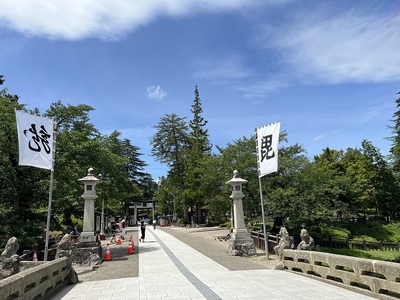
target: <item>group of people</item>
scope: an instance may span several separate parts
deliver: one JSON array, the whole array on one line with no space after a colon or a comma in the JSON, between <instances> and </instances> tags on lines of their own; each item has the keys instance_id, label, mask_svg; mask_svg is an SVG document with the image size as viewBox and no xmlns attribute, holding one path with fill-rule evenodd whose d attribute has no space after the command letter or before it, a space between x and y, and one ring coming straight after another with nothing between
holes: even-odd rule
<instances>
[{"instance_id":1,"label":"group of people","mask_svg":"<svg viewBox=\"0 0 400 300\"><path fill-rule=\"evenodd\" d=\"M116 237L118 233L119 235L120 233L120 237L123 241L125 239L126 231L126 222L124 218L119 218L117 223L113 223L111 226L111 234L112 236L110 242L113 243L117 243ZM139 239L140 243L145 241L145 237L146 227L144 220L140 221L140 231L141 235ZM79 224L75 223L73 229L70 234L73 236L79 236L78 225ZM153 220L153 228L156 229L156 224L157 224L156 220ZM98 232L98 237L100 234L100 232ZM109 228L107 231L108 232Z\"/></svg>"},{"instance_id":2,"label":"group of people","mask_svg":"<svg viewBox=\"0 0 400 300\"><path fill-rule=\"evenodd\" d=\"M116 243L116 239L115 238L118 232L119 233L121 234L121 239L125 240L126 228L126 223L125 219L120 218L118 223L112 225L111 230L112 234L111 243ZM141 235L139 239L139 242L143 242L145 241L145 237L146 227L145 222L142 220L140 223L140 231ZM155 230L156 228L156 220L153 220L153 226Z\"/></svg>"},{"instance_id":3,"label":"group of people","mask_svg":"<svg viewBox=\"0 0 400 300\"><path fill-rule=\"evenodd\" d=\"M112 237L110 241L112 243L116 243L116 235L120 233L121 239L125 240L126 228L126 222L124 218L119 218L118 223L115 223L111 225L111 231Z\"/></svg>"}]
</instances>

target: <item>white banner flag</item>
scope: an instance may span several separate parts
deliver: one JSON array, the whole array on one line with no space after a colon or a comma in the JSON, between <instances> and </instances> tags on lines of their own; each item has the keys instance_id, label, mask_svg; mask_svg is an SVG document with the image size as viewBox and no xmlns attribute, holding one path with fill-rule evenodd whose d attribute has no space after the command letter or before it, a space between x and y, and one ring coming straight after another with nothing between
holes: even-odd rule
<instances>
[{"instance_id":1,"label":"white banner flag","mask_svg":"<svg viewBox=\"0 0 400 300\"><path fill-rule=\"evenodd\" d=\"M31 166L51 170L53 167L53 120L48 118L33 115L20 111L16 110L16 116L19 146L19 165Z\"/></svg>"},{"instance_id":2,"label":"white banner flag","mask_svg":"<svg viewBox=\"0 0 400 300\"><path fill-rule=\"evenodd\" d=\"M256 129L257 156L258 174L260 178L265 175L270 173L277 172L278 168L278 148L280 129L280 121L272 124L262 127Z\"/></svg>"}]
</instances>

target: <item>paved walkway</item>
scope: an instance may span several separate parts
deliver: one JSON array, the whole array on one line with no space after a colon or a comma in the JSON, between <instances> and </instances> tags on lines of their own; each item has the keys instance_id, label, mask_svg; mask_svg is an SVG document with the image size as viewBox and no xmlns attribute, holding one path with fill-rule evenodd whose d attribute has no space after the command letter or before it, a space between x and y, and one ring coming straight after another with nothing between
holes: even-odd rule
<instances>
[{"instance_id":1,"label":"paved walkway","mask_svg":"<svg viewBox=\"0 0 400 300\"><path fill-rule=\"evenodd\" d=\"M111 299L126 300L130 299L151 300L208 299L275 299L279 300L292 299L316 299L320 300L327 299L355 299L359 300L374 299L336 286L285 271L266 269L231 271L219 264L162 230L154 230L149 226L146 233L146 242L139 245L139 277L130 277L117 279L81 282L73 286L69 286L51 300L70 299L100 300Z\"/></svg>"}]
</instances>

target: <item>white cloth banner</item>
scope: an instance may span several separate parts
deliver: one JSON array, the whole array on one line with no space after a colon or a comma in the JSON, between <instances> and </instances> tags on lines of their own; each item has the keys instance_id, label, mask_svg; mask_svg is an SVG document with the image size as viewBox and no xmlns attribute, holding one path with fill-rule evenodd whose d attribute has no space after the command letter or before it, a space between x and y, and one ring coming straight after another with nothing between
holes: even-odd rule
<instances>
[{"instance_id":1,"label":"white cloth banner","mask_svg":"<svg viewBox=\"0 0 400 300\"><path fill-rule=\"evenodd\" d=\"M270 173L277 172L278 168L278 148L280 129L280 121L272 124L262 127L256 129L257 156L258 174L260 178Z\"/></svg>"},{"instance_id":2,"label":"white cloth banner","mask_svg":"<svg viewBox=\"0 0 400 300\"><path fill-rule=\"evenodd\" d=\"M16 110L16 117L19 146L19 165L31 166L46 169L52 170L53 166L53 120L48 118L33 115L20 111Z\"/></svg>"}]
</instances>

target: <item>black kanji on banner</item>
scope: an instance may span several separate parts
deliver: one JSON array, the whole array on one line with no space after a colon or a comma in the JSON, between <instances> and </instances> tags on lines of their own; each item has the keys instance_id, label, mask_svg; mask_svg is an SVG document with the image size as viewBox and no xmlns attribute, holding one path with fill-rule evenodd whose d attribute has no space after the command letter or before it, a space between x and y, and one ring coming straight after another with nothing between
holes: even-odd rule
<instances>
[{"instance_id":1,"label":"black kanji on banner","mask_svg":"<svg viewBox=\"0 0 400 300\"><path fill-rule=\"evenodd\" d=\"M42 124L40 127L39 133L36 128L36 124L31 124L31 127L28 129L23 131L24 135L28 137L28 134L30 134L31 139L28 144L29 149L36 152L41 152L42 148L48 154L50 154L51 150L48 139L51 137L47 130L46 129Z\"/></svg>"},{"instance_id":2,"label":"black kanji on banner","mask_svg":"<svg viewBox=\"0 0 400 300\"><path fill-rule=\"evenodd\" d=\"M261 147L260 152L261 150L261 162L265 160L263 159L267 160L275 157L275 153L273 148L272 145L272 141L273 135L271 134L272 135L263 136L262 138Z\"/></svg>"}]
</instances>

